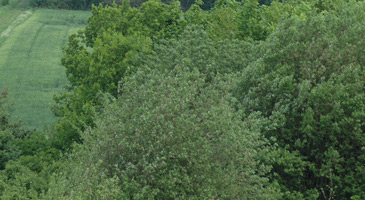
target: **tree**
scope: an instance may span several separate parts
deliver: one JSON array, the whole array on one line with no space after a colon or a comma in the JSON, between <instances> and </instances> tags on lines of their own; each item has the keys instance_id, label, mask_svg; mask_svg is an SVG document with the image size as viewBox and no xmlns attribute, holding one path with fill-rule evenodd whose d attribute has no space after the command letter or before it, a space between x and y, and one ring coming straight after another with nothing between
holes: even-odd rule
<instances>
[{"instance_id":1,"label":"tree","mask_svg":"<svg viewBox=\"0 0 365 200\"><path fill-rule=\"evenodd\" d=\"M254 122L248 121L242 123L240 113L230 106L236 102L230 95L232 76L220 77L211 80L210 84L206 84L206 75L192 69L176 66L173 70L167 71L154 70L147 67L140 68L133 76L124 79L120 99L108 98L110 102L106 101L104 113L96 118L96 127L82 133L84 143L77 147L70 164L62 176L55 179L54 186L62 185L64 188L53 188L49 195L62 196L66 198L135 199L187 199L206 198L233 199L237 198L256 199L275 199L280 197L274 186L261 176L270 170L270 166L261 165L258 159L269 151L269 146L260 138L260 134L250 128ZM109 183L115 183L113 188ZM105 192L99 193L100 189Z\"/></svg>"},{"instance_id":2,"label":"tree","mask_svg":"<svg viewBox=\"0 0 365 200\"><path fill-rule=\"evenodd\" d=\"M247 115L260 112L263 119L267 120L267 127L261 131L269 138L274 137L283 151L277 155L272 176L274 180L279 180L283 190L287 192L287 199L311 198L318 196L323 199L327 198L346 199L364 197L364 186L362 179L362 175L364 159L364 111L365 100L364 85L365 76L363 67L365 64L363 47L365 43L363 39L365 15L359 11L364 9L365 3L357 2L339 4L339 9L320 14L314 13L306 18L295 17L287 20L279 26L276 32L272 34L266 42L260 44L257 50L253 51L253 63L242 72L242 81L236 94L240 100Z\"/></svg>"},{"instance_id":3,"label":"tree","mask_svg":"<svg viewBox=\"0 0 365 200\"><path fill-rule=\"evenodd\" d=\"M278 9L269 10L263 7L258 7L258 2L249 0L243 2L229 1L218 1L216 7L209 13L200 9L198 5L194 5L188 12L184 13L180 10L180 4L177 0L165 5L159 0L151 0L136 8L131 7L129 2L125 1L121 7L117 5L102 7L104 6L93 7L92 15L88 20L89 25L85 29L70 37L68 45L64 50L65 55L61 61L66 69L66 74L70 83L69 91L55 98L58 106L53 111L62 118L56 126L56 133L54 139L56 148L67 150L73 142L81 142L79 132L84 130L86 126L93 125L93 115L100 105L97 96L98 92L107 92L116 97L118 93L118 81L122 78L134 73L139 66L137 56L142 54L146 58L161 41L176 39L181 34L188 24L193 25L203 26L212 42L222 44L230 39L248 40L264 40L270 32L274 30L279 21L277 16L271 21L269 16L273 16L279 13ZM266 17L261 17L260 12L266 12Z\"/></svg>"},{"instance_id":4,"label":"tree","mask_svg":"<svg viewBox=\"0 0 365 200\"><path fill-rule=\"evenodd\" d=\"M144 3L140 8L131 8L128 1L122 6L105 7L100 6L93 9L93 15L89 19L89 24L85 30L71 36L69 39L68 47L64 49L65 56L62 60L62 64L66 67L66 74L70 83L70 91L56 98L59 106L55 109L55 113L62 118L56 126L57 133L54 138L55 144L57 148L68 149L73 142L80 142L79 134L79 130L83 131L86 126L93 125L93 117L94 107L101 105L96 95L100 92L107 92L117 97L118 82L121 78L130 75L134 70L136 55L141 52L148 54L151 50L152 46L152 42L162 38L174 38L182 31L185 24L181 17L182 13L177 2L168 5L156 0Z\"/></svg>"}]
</instances>

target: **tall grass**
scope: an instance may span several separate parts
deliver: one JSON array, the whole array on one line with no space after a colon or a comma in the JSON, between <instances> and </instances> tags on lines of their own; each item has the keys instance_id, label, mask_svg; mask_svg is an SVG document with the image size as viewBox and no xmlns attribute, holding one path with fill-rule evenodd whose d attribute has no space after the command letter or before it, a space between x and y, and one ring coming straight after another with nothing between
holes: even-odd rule
<instances>
[{"instance_id":1,"label":"tall grass","mask_svg":"<svg viewBox=\"0 0 365 200\"><path fill-rule=\"evenodd\" d=\"M13 120L22 120L24 125L31 128L41 128L46 125L52 125L56 120L49 108L54 105L53 95L61 91L67 82L63 68L60 63L62 55L61 47L66 43L69 34L75 32L86 24L85 22L90 13L82 11L74 11L56 10L38 9L27 19L21 23L16 25L0 44L0 89L6 88L10 90L10 96L14 103L11 115Z\"/></svg>"}]
</instances>

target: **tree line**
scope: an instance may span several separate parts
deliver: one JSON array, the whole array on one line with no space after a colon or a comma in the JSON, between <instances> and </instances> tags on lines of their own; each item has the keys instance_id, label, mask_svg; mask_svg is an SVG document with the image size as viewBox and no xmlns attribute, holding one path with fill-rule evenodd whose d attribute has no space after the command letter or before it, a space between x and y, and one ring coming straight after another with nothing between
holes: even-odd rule
<instances>
[{"instance_id":1,"label":"tree line","mask_svg":"<svg viewBox=\"0 0 365 200\"><path fill-rule=\"evenodd\" d=\"M103 4L104 6L109 5L110 7L114 3L118 5L122 5L122 0L28 0L27 2L23 2L20 0L0 0L0 5L6 5L11 4L12 6L16 6L19 4L24 4L28 6L36 7L41 8L56 8L60 9L81 10L90 10L92 7L92 5L98 6L99 4ZM198 5L205 10L209 10L213 8L216 0L204 0ZM179 0L181 4L181 8L185 11L189 9L191 5L195 3L195 0ZM136 7L140 6L147 0L130 0L129 2L131 6ZM259 5L270 5L273 0L259 0ZM163 3L171 3L173 0L162 0Z\"/></svg>"},{"instance_id":2,"label":"tree line","mask_svg":"<svg viewBox=\"0 0 365 200\"><path fill-rule=\"evenodd\" d=\"M105 6L109 5L110 6L114 4L121 5L123 0L29 0L25 1L19 0L0 0L0 5L7 5L9 4L14 7L26 7L31 6L29 7L43 8L58 9L81 10L91 10L93 5L97 6L101 4ZM180 0L182 9L186 11L196 1L190 0ZM213 7L215 0L204 0L200 8L207 10ZM131 0L129 2L131 6L136 7L140 6L147 0ZM167 3L171 3L173 0L164 0L161 2ZM263 0L262 3L266 3Z\"/></svg>"},{"instance_id":3,"label":"tree line","mask_svg":"<svg viewBox=\"0 0 365 200\"><path fill-rule=\"evenodd\" d=\"M128 0L119 5L93 7L86 29L70 36L62 61L69 83L64 93L54 97L58 105L52 109L59 120L47 133L22 129L21 124L9 122L7 92L3 91L0 102L0 199L229 199L365 199L365 185L363 178L365 158L364 138L365 120L365 60L364 41L365 3L360 1L273 1L267 4L253 0L235 1L217 0L211 10L201 9L202 2L198 1L186 11L181 10L181 2L175 1L167 4L157 0L150 0L134 8Z\"/></svg>"}]
</instances>

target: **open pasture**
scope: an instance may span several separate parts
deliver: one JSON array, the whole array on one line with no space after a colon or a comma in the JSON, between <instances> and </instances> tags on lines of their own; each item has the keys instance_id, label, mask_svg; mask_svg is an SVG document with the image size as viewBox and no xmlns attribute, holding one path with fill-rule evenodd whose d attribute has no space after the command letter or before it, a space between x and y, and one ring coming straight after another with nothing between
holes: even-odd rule
<instances>
[{"instance_id":1,"label":"open pasture","mask_svg":"<svg viewBox=\"0 0 365 200\"><path fill-rule=\"evenodd\" d=\"M50 125L56 120L50 109L54 104L53 95L61 91L67 82L63 67L60 62L62 56L62 52L61 48L67 44L68 36L86 25L86 20L91 12L79 11L51 10L44 9L23 11L16 16L3 19L8 23L7 28L0 26L0 89L7 88L10 92L10 98L14 104L10 113L13 120L21 120L26 127L33 128L41 128L45 126Z\"/></svg>"}]
</instances>

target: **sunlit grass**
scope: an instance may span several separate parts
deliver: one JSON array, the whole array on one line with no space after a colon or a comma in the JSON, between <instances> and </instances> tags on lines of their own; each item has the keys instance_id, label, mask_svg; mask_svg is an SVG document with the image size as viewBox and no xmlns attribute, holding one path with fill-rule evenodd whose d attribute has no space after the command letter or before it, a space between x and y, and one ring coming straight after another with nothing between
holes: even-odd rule
<instances>
[{"instance_id":1,"label":"sunlit grass","mask_svg":"<svg viewBox=\"0 0 365 200\"><path fill-rule=\"evenodd\" d=\"M16 26L0 45L0 89L6 88L10 90L10 96L14 104L11 114L13 120L22 120L24 125L31 128L41 128L46 125L52 125L56 120L49 108L54 104L53 95L63 90L63 87L67 82L63 68L60 63L62 55L61 47L66 45L68 36L84 26L87 18L91 12L38 9L34 11L30 17L20 24Z\"/></svg>"}]
</instances>

